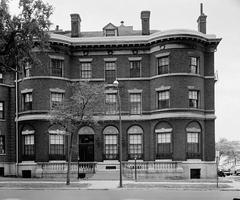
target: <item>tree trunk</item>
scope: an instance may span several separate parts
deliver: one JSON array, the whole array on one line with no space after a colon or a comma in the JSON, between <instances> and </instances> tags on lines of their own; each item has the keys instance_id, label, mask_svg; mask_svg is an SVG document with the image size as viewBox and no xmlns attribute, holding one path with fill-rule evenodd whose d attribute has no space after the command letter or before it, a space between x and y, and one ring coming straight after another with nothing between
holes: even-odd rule
<instances>
[{"instance_id":1,"label":"tree trunk","mask_svg":"<svg viewBox=\"0 0 240 200\"><path fill-rule=\"evenodd\" d=\"M66 185L70 185L70 181L71 165L72 150L73 144L72 145L73 141L73 133L70 133L69 137L70 135L70 137L68 141L68 149L67 147L68 151L68 157L67 172Z\"/></svg>"}]
</instances>

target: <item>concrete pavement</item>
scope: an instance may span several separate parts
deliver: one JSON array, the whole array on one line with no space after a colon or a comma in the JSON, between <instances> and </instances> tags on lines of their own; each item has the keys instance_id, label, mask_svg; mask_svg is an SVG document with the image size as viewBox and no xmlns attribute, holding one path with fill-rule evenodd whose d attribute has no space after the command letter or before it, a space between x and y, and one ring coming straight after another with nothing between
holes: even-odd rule
<instances>
[{"instance_id":1,"label":"concrete pavement","mask_svg":"<svg viewBox=\"0 0 240 200\"><path fill-rule=\"evenodd\" d=\"M73 189L77 190L82 189L107 190L119 189L119 180L80 180L76 179L72 180L70 186L65 185L65 179L60 180L56 180L32 179L21 179L15 178L1 179L0 177L0 189L13 189L11 188L18 189ZM218 189L216 186L216 182L212 181L204 181L200 180L199 183L197 180L193 181L187 181L189 180L181 181L163 181L153 182L139 181L137 182L129 180L123 180L123 189L136 189L143 188L141 189L155 188L174 189L205 190L222 190L226 191L229 190L236 191L240 191L240 182L234 181L235 180L229 181L220 181Z\"/></svg>"}]
</instances>

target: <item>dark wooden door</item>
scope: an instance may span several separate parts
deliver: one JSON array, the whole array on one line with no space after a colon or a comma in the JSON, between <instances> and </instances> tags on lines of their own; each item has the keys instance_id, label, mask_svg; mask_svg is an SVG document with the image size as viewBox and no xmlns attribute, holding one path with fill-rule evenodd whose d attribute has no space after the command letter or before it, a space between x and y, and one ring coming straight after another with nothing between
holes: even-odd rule
<instances>
[{"instance_id":1,"label":"dark wooden door","mask_svg":"<svg viewBox=\"0 0 240 200\"><path fill-rule=\"evenodd\" d=\"M90 162L94 161L94 135L79 135L79 161L82 162Z\"/></svg>"}]
</instances>

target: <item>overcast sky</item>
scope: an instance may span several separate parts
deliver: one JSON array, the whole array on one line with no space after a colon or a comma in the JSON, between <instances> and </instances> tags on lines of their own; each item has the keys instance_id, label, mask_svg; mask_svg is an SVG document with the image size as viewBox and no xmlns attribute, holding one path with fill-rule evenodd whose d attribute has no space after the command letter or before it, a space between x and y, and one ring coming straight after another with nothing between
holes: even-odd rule
<instances>
[{"instance_id":1,"label":"overcast sky","mask_svg":"<svg viewBox=\"0 0 240 200\"><path fill-rule=\"evenodd\" d=\"M137 30L141 29L140 11L145 10L151 10L150 23L151 29L159 30L178 29L192 29L197 30L197 21L200 11L200 3L204 3L204 12L207 16L207 33L211 34L215 34L222 39L215 54L215 71L217 71L219 79L215 86L216 90L216 113L217 117L216 122L216 141L220 138L224 137L230 140L240 140L240 130L238 130L238 123L240 123L240 33L240 0L43 0L54 6L54 13L51 19L53 26L59 25L60 29L66 30L70 30L70 13L79 13L82 19L81 26L81 31L100 31L107 23L111 22L115 25L120 25L120 21L124 21L124 25L132 25ZM16 13L17 4L18 0L11 0L11 12Z\"/></svg>"}]
</instances>

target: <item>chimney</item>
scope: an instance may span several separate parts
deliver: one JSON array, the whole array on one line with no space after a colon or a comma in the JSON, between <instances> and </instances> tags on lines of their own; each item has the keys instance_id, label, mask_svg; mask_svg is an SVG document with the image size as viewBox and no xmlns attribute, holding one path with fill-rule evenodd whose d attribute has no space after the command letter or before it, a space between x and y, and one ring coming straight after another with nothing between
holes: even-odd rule
<instances>
[{"instance_id":1,"label":"chimney","mask_svg":"<svg viewBox=\"0 0 240 200\"><path fill-rule=\"evenodd\" d=\"M80 27L81 19L79 15L80 14L72 14L70 15L71 17L71 37L79 37L80 35Z\"/></svg>"},{"instance_id":2,"label":"chimney","mask_svg":"<svg viewBox=\"0 0 240 200\"><path fill-rule=\"evenodd\" d=\"M199 16L197 21L198 23L198 31L203 33L206 34L206 20L207 16L203 13L203 5L201 2L200 7L200 16Z\"/></svg>"},{"instance_id":3,"label":"chimney","mask_svg":"<svg viewBox=\"0 0 240 200\"><path fill-rule=\"evenodd\" d=\"M149 23L150 17L150 11L143 11L141 12L142 28L142 35L149 35L150 33L150 21Z\"/></svg>"}]
</instances>

